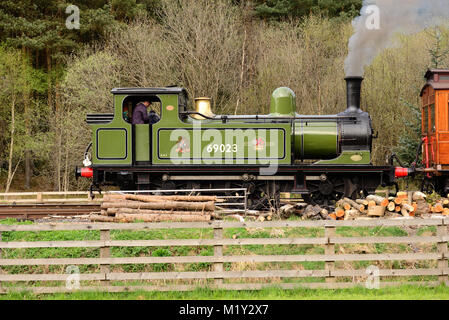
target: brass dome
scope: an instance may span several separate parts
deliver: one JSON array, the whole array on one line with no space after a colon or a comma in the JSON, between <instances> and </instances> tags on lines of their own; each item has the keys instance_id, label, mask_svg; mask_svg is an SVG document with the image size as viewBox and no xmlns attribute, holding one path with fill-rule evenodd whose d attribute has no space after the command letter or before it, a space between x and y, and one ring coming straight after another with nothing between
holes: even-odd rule
<instances>
[{"instance_id":1,"label":"brass dome","mask_svg":"<svg viewBox=\"0 0 449 320\"><path fill-rule=\"evenodd\" d=\"M205 116L211 118L215 117L215 115L211 110L211 99L206 97L199 97L201 98L196 98L194 99L196 112L200 113ZM202 116L198 114L194 114L193 113L192 118L199 120L202 120L207 119Z\"/></svg>"}]
</instances>

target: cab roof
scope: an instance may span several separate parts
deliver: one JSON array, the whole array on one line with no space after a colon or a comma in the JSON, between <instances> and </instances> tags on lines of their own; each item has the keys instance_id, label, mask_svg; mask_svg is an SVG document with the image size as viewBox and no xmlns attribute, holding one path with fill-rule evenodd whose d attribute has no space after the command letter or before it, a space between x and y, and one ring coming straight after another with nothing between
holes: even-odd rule
<instances>
[{"instance_id":1,"label":"cab roof","mask_svg":"<svg viewBox=\"0 0 449 320\"><path fill-rule=\"evenodd\" d=\"M178 87L161 87L159 88L115 88L111 90L111 93L116 94L178 94L185 93L186 95L186 91L184 88Z\"/></svg>"}]
</instances>

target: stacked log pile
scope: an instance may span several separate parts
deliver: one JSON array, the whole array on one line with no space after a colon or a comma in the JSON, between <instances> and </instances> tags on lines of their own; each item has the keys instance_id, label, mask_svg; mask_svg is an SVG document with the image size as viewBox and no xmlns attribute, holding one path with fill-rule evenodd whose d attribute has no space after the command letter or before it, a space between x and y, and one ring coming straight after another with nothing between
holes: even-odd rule
<instances>
[{"instance_id":1,"label":"stacked log pile","mask_svg":"<svg viewBox=\"0 0 449 320\"><path fill-rule=\"evenodd\" d=\"M363 199L352 200L348 198L344 198L338 201L334 207L324 207L309 205L302 203L295 205L287 204L280 209L281 217L287 218L293 215L299 216L306 220L349 220L373 218L398 218L403 217L408 218L413 217L417 217L430 214L436 214L449 215L449 197L433 201L427 200L427 196L421 192L398 192L395 197L384 197L377 195L370 195Z\"/></svg>"},{"instance_id":2,"label":"stacked log pile","mask_svg":"<svg viewBox=\"0 0 449 320\"><path fill-rule=\"evenodd\" d=\"M111 222L132 222L136 221L151 222L169 221L182 222L200 222L209 221L213 218L218 219L231 218L242 222L247 219L254 220L272 220L274 212L262 212L251 210L229 209L221 208L215 204L223 201L215 196L166 196L154 195L150 196L127 194L109 194L104 196L101 206L101 212L93 213L89 216L90 221ZM340 199L334 206L327 206L323 207L302 202L294 203L290 202L283 206L277 213L277 217L285 219L293 215L298 216L305 220L349 220L375 218L406 218L417 217L430 214L438 214L449 216L449 198L429 199L423 192L398 192L395 197L384 197L377 195L370 195L363 199L354 200L347 198Z\"/></svg>"},{"instance_id":3,"label":"stacked log pile","mask_svg":"<svg viewBox=\"0 0 449 320\"><path fill-rule=\"evenodd\" d=\"M376 195L370 195L363 199L358 199L354 201L350 199L345 198L337 202L335 213L330 217L336 220L353 220L362 216L371 217L413 217L417 215L427 214L427 206L423 208L422 203L426 202L424 193L416 192L413 195L406 192L398 192L396 197L384 197Z\"/></svg>"},{"instance_id":4,"label":"stacked log pile","mask_svg":"<svg viewBox=\"0 0 449 320\"><path fill-rule=\"evenodd\" d=\"M433 204L430 205L426 203L422 205L424 207L426 204L428 207L429 213L436 214L441 214L445 216L449 216L449 195L448 193L447 198L443 198L436 200L436 202L432 205Z\"/></svg>"},{"instance_id":5,"label":"stacked log pile","mask_svg":"<svg viewBox=\"0 0 449 320\"><path fill-rule=\"evenodd\" d=\"M328 210L317 205L309 205L305 203L299 203L295 204L288 204L280 208L280 214L281 218L288 218L293 215L301 217L306 220L324 220L329 219L329 210Z\"/></svg>"},{"instance_id":6,"label":"stacked log pile","mask_svg":"<svg viewBox=\"0 0 449 320\"><path fill-rule=\"evenodd\" d=\"M91 221L110 222L133 222L137 221L150 222L170 221L181 222L199 222L210 221L215 209L215 204L218 200L216 196L166 196L152 195L148 196L144 195L122 194L109 194L104 196L101 205L101 212L98 214L92 213L89 218Z\"/></svg>"}]
</instances>

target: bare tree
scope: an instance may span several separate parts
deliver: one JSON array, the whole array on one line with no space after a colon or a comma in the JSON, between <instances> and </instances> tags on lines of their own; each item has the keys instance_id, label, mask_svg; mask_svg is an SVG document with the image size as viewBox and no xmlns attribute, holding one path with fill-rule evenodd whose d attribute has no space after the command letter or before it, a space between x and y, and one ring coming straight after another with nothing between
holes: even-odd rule
<instances>
[{"instance_id":1,"label":"bare tree","mask_svg":"<svg viewBox=\"0 0 449 320\"><path fill-rule=\"evenodd\" d=\"M24 121L23 116L18 120L17 109L21 98L23 98L23 93L29 90L29 86L30 79L27 72L25 59L20 51L0 48L0 76L2 79L0 87L0 107L5 108L9 107L9 114L7 114L9 128L8 155L7 161L8 165L7 173L7 177L5 185L5 192L9 192L13 179L22 160L25 150L26 134L24 131ZM16 72L21 69L23 72ZM19 139L19 144L16 143Z\"/></svg>"},{"instance_id":2,"label":"bare tree","mask_svg":"<svg viewBox=\"0 0 449 320\"><path fill-rule=\"evenodd\" d=\"M227 1L189 0L185 1L167 0L163 8L163 30L169 45L170 58L175 62L179 83L187 88L192 96L210 96L214 104L214 109L218 112L231 111L237 100L241 65L243 35L240 12Z\"/></svg>"}]
</instances>

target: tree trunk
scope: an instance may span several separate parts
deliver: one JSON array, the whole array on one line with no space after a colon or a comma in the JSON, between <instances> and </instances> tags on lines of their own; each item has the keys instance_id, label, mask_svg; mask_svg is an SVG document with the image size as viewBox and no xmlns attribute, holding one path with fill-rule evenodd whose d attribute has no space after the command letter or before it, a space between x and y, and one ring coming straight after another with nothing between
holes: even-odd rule
<instances>
[{"instance_id":1,"label":"tree trunk","mask_svg":"<svg viewBox=\"0 0 449 320\"><path fill-rule=\"evenodd\" d=\"M352 207L360 211L360 212L364 212L365 206L361 204L359 204L352 200L348 198L344 198L343 201L350 205L350 207ZM348 210L350 210L349 208Z\"/></svg>"},{"instance_id":2,"label":"tree trunk","mask_svg":"<svg viewBox=\"0 0 449 320\"><path fill-rule=\"evenodd\" d=\"M121 194L106 194L103 198L103 202L109 202L129 200L133 200L147 202L170 201L179 201L196 202L215 201L219 202L216 196L187 196L189 195L183 196L182 195L166 196L153 195L147 196L143 195Z\"/></svg>"},{"instance_id":3,"label":"tree trunk","mask_svg":"<svg viewBox=\"0 0 449 320\"><path fill-rule=\"evenodd\" d=\"M58 112L55 112L55 129L57 138L56 139L56 151L55 149L57 156L55 161L56 163L56 171L54 183L54 189L57 191L61 191L61 174L62 148L62 141L61 134L62 136L62 131L59 125L60 123L59 118L60 116Z\"/></svg>"},{"instance_id":4,"label":"tree trunk","mask_svg":"<svg viewBox=\"0 0 449 320\"><path fill-rule=\"evenodd\" d=\"M29 121L30 117L29 113L30 111L29 109L30 97L28 88L25 88L24 92L24 102L25 124L25 128L27 137L31 137L31 130ZM32 173L31 164L31 151L26 149L25 154L25 183L24 188L26 189L30 189L31 185L31 177ZM27 59L29 55L29 53L25 46L21 49L23 53L25 58Z\"/></svg>"},{"instance_id":5,"label":"tree trunk","mask_svg":"<svg viewBox=\"0 0 449 320\"><path fill-rule=\"evenodd\" d=\"M65 155L65 167L63 180L64 182L64 191L68 191L69 181L69 151L68 144L69 146L68 137L68 132L66 132Z\"/></svg>"},{"instance_id":6,"label":"tree trunk","mask_svg":"<svg viewBox=\"0 0 449 320\"><path fill-rule=\"evenodd\" d=\"M235 110L234 115L237 115L238 110L240 102L242 91L244 76L245 63L246 45L247 33L245 27L244 34L244 38L242 46L242 55L241 64L240 77L239 90L238 97Z\"/></svg>"},{"instance_id":7,"label":"tree trunk","mask_svg":"<svg viewBox=\"0 0 449 320\"><path fill-rule=\"evenodd\" d=\"M211 214L212 211L207 211L203 212L197 211L184 211L162 210L147 210L143 209L123 208L117 208L117 209L115 213L116 214L120 213L129 214L143 214L170 215L204 215ZM113 215L111 214L115 211L109 211L112 209L116 209L116 208L111 208L106 211L108 215Z\"/></svg>"},{"instance_id":8,"label":"tree trunk","mask_svg":"<svg viewBox=\"0 0 449 320\"><path fill-rule=\"evenodd\" d=\"M46 48L46 56L47 76L47 96L48 106L51 107L53 106L52 93L52 86L51 73L52 69L51 62L51 54L49 48Z\"/></svg>"},{"instance_id":9,"label":"tree trunk","mask_svg":"<svg viewBox=\"0 0 449 320\"><path fill-rule=\"evenodd\" d=\"M376 205L387 207L389 203L388 198L380 197L382 196L373 195L369 195L365 198L369 201L373 201L377 204Z\"/></svg>"},{"instance_id":10,"label":"tree trunk","mask_svg":"<svg viewBox=\"0 0 449 320\"><path fill-rule=\"evenodd\" d=\"M10 136L11 134L10 141L9 155L8 164L8 172L6 185L5 189L5 193L8 193L11 185L14 174L12 167L13 157L14 144L15 124L15 102L16 98L14 93L11 98L11 123Z\"/></svg>"},{"instance_id":11,"label":"tree trunk","mask_svg":"<svg viewBox=\"0 0 449 320\"><path fill-rule=\"evenodd\" d=\"M317 84L318 92L318 114L321 115L322 113L322 107L321 90L321 80L319 76L318 77L318 86Z\"/></svg>"},{"instance_id":12,"label":"tree trunk","mask_svg":"<svg viewBox=\"0 0 449 320\"><path fill-rule=\"evenodd\" d=\"M140 203L130 202L124 201L126 202L103 202L101 206L103 209L114 208L124 208L145 209L168 210L180 210L205 211L214 211L215 207L213 202L176 202L172 201Z\"/></svg>"}]
</instances>

